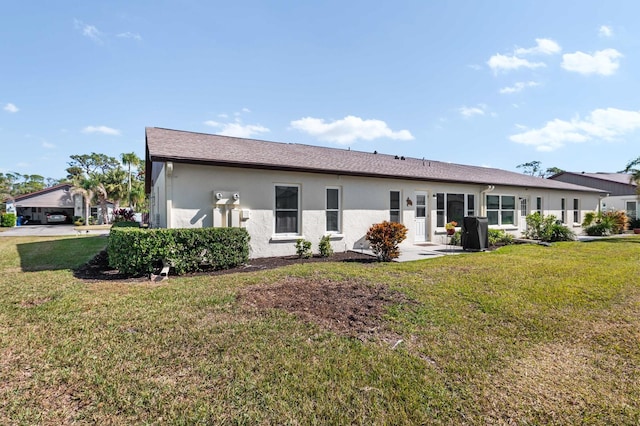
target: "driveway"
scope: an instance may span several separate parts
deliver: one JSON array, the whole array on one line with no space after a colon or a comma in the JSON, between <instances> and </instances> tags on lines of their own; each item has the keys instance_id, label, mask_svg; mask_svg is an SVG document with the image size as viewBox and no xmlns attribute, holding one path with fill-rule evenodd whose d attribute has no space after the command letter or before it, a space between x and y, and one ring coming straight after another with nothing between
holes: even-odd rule
<instances>
[{"instance_id":1,"label":"driveway","mask_svg":"<svg viewBox=\"0 0 640 426\"><path fill-rule=\"evenodd\" d=\"M7 237L22 236L53 236L74 235L78 235L81 233L75 230L75 226L71 224L58 224L54 225L33 225L17 226L7 230L0 232L0 237L7 236ZM110 229L90 229L92 230L82 231L82 234L104 235L108 235Z\"/></svg>"}]
</instances>

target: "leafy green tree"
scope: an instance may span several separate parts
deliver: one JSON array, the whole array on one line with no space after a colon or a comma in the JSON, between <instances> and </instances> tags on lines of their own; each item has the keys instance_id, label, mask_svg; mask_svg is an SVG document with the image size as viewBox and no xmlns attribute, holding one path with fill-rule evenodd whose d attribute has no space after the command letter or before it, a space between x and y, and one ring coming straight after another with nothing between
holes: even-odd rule
<instances>
[{"instance_id":1,"label":"leafy green tree","mask_svg":"<svg viewBox=\"0 0 640 426\"><path fill-rule=\"evenodd\" d=\"M554 175L564 172L564 170L557 167L549 167L551 168L547 168L545 173L545 177L553 176Z\"/></svg>"},{"instance_id":2,"label":"leafy green tree","mask_svg":"<svg viewBox=\"0 0 640 426\"><path fill-rule=\"evenodd\" d=\"M104 154L92 153L91 154L77 155L72 155L69 157L73 160L68 163L70 167L66 169L68 173L74 176L81 174L88 176L107 173L110 170L119 167L120 164L116 158L108 156ZM82 172L78 173L79 168Z\"/></svg>"},{"instance_id":3,"label":"leafy green tree","mask_svg":"<svg viewBox=\"0 0 640 426\"><path fill-rule=\"evenodd\" d=\"M520 164L515 167L519 168L523 168L523 173L528 175L535 176L541 176L541 162L539 161L533 161L521 164Z\"/></svg>"},{"instance_id":4,"label":"leafy green tree","mask_svg":"<svg viewBox=\"0 0 640 426\"><path fill-rule=\"evenodd\" d=\"M533 161L525 163L516 166L516 168L523 168L523 173L528 175L545 178L565 171L557 167L552 167L545 169L543 169L540 161Z\"/></svg>"}]
</instances>

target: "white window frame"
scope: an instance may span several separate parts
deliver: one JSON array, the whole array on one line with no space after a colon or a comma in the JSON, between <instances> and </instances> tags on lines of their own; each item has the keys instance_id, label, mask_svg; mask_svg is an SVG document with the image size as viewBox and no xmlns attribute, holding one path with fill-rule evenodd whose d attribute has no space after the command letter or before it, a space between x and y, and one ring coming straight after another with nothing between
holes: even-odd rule
<instances>
[{"instance_id":1,"label":"white window frame","mask_svg":"<svg viewBox=\"0 0 640 426\"><path fill-rule=\"evenodd\" d=\"M560 220L562 224L566 224L567 215L566 204L566 198L562 197L564 198L561 198L561 216Z\"/></svg>"},{"instance_id":2,"label":"white window frame","mask_svg":"<svg viewBox=\"0 0 640 426\"><path fill-rule=\"evenodd\" d=\"M274 214L273 231L274 235L279 236L297 236L302 235L301 230L301 208L300 210L301 202L301 184L278 183L274 185L273 199L274 201ZM295 211L297 212L296 219L297 230L294 232L277 232L277 213L280 211L294 211L294 209L277 209L277 192L279 187L297 188L297 205Z\"/></svg>"},{"instance_id":3,"label":"white window frame","mask_svg":"<svg viewBox=\"0 0 640 426\"><path fill-rule=\"evenodd\" d=\"M543 197L535 197L535 209L531 209L531 213L538 212L542 217L543 213Z\"/></svg>"},{"instance_id":4,"label":"white window frame","mask_svg":"<svg viewBox=\"0 0 640 426\"><path fill-rule=\"evenodd\" d=\"M572 204L573 210L573 223L576 224L580 224L581 222L581 218L580 199L578 198L573 198L573 206Z\"/></svg>"},{"instance_id":5,"label":"white window frame","mask_svg":"<svg viewBox=\"0 0 640 426\"><path fill-rule=\"evenodd\" d=\"M514 194L486 194L485 199L487 213L487 217L489 217L489 212L497 212L497 219L498 223L493 223L489 222L489 226L512 227L517 227L517 207L518 197ZM513 212L513 223L503 223L503 212ZM509 209L503 207L503 197L508 197L513 198L513 208L507 208ZM499 197L498 204L498 208L489 208L489 197Z\"/></svg>"},{"instance_id":6,"label":"white window frame","mask_svg":"<svg viewBox=\"0 0 640 426\"><path fill-rule=\"evenodd\" d=\"M626 200L625 203L625 211L627 215L630 219L635 219L640 218L640 210L639 212L640 207L640 203L634 200ZM635 216L631 214L631 210L628 208L630 204L634 205Z\"/></svg>"},{"instance_id":7,"label":"white window frame","mask_svg":"<svg viewBox=\"0 0 640 426\"><path fill-rule=\"evenodd\" d=\"M325 232L328 234L341 234L342 228L342 203L341 198L342 192L341 187L329 186L325 188ZM337 230L329 230L328 227L327 212L337 212ZM337 202L338 204L337 209L330 209L328 205L329 201L329 190L333 190L337 191Z\"/></svg>"},{"instance_id":8,"label":"white window frame","mask_svg":"<svg viewBox=\"0 0 640 426\"><path fill-rule=\"evenodd\" d=\"M452 218L447 208L448 204L448 195L463 195L463 218L466 216L475 216L476 212L476 194L471 193L437 192L435 196L436 224L437 228L444 228L446 223L455 220L458 222L458 226L461 226L462 222L461 218L458 219ZM442 209L438 208L438 201L442 196L443 207Z\"/></svg>"},{"instance_id":9,"label":"white window frame","mask_svg":"<svg viewBox=\"0 0 640 426\"><path fill-rule=\"evenodd\" d=\"M397 224L398 223L402 223L402 194L400 190L390 190L389 193L389 221L393 223L392 216L393 212L397 212L398 218ZM391 194L393 193L398 193L398 206L396 210L396 208L392 208L391 201Z\"/></svg>"}]
</instances>

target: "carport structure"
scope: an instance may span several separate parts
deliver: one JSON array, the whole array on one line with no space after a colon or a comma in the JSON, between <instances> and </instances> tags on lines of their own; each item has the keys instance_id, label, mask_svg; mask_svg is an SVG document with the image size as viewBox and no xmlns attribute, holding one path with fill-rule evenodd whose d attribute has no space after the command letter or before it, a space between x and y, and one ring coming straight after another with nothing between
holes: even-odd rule
<instances>
[{"instance_id":1,"label":"carport structure","mask_svg":"<svg viewBox=\"0 0 640 426\"><path fill-rule=\"evenodd\" d=\"M72 185L68 184L61 184L31 193L18 196L11 200L7 201L7 212L12 211L26 219L31 223L46 223L46 214L52 212L62 212L66 214L70 220L75 216L84 216L84 205L82 196L72 194Z\"/></svg>"}]
</instances>

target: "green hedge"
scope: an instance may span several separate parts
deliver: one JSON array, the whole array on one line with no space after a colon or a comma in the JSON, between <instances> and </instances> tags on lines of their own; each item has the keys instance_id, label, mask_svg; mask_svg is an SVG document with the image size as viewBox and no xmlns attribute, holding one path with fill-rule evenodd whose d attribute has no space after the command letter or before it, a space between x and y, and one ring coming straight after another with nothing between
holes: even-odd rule
<instances>
[{"instance_id":1,"label":"green hedge","mask_svg":"<svg viewBox=\"0 0 640 426\"><path fill-rule=\"evenodd\" d=\"M112 228L116 227L127 228L125 227L132 228L137 228L141 227L139 222L131 221L117 221L119 222L115 222L112 224Z\"/></svg>"},{"instance_id":2,"label":"green hedge","mask_svg":"<svg viewBox=\"0 0 640 426\"><path fill-rule=\"evenodd\" d=\"M162 260L166 259L171 265L177 275L209 269L228 269L247 262L249 250L249 236L246 230L242 228L208 228L186 229L144 229L123 227L111 229L108 240L107 249L110 266L117 268L120 272L130 274L146 274L151 273L162 265Z\"/></svg>"},{"instance_id":3,"label":"green hedge","mask_svg":"<svg viewBox=\"0 0 640 426\"><path fill-rule=\"evenodd\" d=\"M15 214L11 213L0 214L0 226L3 227L12 227L16 226L16 222L17 218Z\"/></svg>"}]
</instances>

